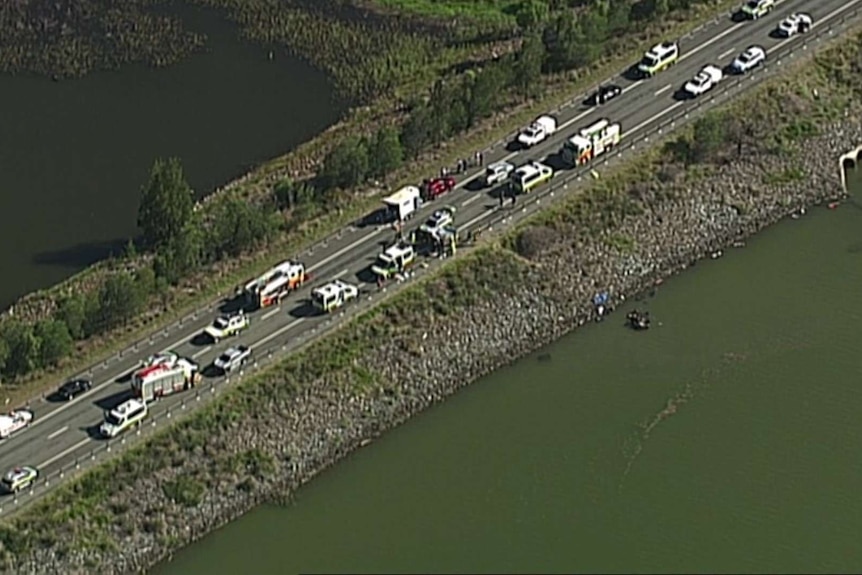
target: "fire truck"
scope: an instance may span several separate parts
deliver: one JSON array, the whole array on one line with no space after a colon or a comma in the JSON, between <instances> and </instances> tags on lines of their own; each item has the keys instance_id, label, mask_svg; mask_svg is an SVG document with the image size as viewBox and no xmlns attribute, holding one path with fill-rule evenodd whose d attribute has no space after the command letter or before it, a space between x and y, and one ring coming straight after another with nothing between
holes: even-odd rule
<instances>
[{"instance_id":1,"label":"fire truck","mask_svg":"<svg viewBox=\"0 0 862 575\"><path fill-rule=\"evenodd\" d=\"M285 261L272 268L256 279L246 284L243 289L247 307L254 309L262 308L277 304L291 291L296 289L304 283L308 277L303 264L291 261Z\"/></svg>"},{"instance_id":2,"label":"fire truck","mask_svg":"<svg viewBox=\"0 0 862 575\"><path fill-rule=\"evenodd\" d=\"M621 127L619 123L611 123L605 118L588 127L583 129L577 134L568 139L564 144L561 154L563 160L571 166L581 165L589 162L595 158L616 146L619 142L621 137Z\"/></svg>"},{"instance_id":3,"label":"fire truck","mask_svg":"<svg viewBox=\"0 0 862 575\"><path fill-rule=\"evenodd\" d=\"M185 358L179 358L174 365L162 364L147 367L136 372L132 377L132 387L135 397L145 402L149 402L164 396L193 388L200 380L199 367L190 360Z\"/></svg>"}]
</instances>

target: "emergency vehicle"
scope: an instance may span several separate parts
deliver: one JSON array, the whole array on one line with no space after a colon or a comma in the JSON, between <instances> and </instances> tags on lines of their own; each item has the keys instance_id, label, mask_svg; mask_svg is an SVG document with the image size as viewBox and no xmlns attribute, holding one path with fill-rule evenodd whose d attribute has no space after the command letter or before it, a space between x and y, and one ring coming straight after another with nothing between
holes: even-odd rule
<instances>
[{"instance_id":1,"label":"emergency vehicle","mask_svg":"<svg viewBox=\"0 0 862 575\"><path fill-rule=\"evenodd\" d=\"M454 255L456 250L456 245L459 239L457 230L451 223L433 228L418 229L416 233L416 238L415 249L425 254L432 255Z\"/></svg>"},{"instance_id":2,"label":"emergency vehicle","mask_svg":"<svg viewBox=\"0 0 862 575\"><path fill-rule=\"evenodd\" d=\"M406 186L384 199L383 201L386 207L384 218L387 222L402 222L410 217L420 206L422 202L421 193L418 187L414 186Z\"/></svg>"},{"instance_id":3,"label":"emergency vehicle","mask_svg":"<svg viewBox=\"0 0 862 575\"><path fill-rule=\"evenodd\" d=\"M645 77L650 77L664 70L677 62L679 58L679 47L675 42L665 41L654 46L647 51L638 65L638 71Z\"/></svg>"},{"instance_id":4,"label":"emergency vehicle","mask_svg":"<svg viewBox=\"0 0 862 575\"><path fill-rule=\"evenodd\" d=\"M167 364L172 365L179 359L179 355L175 352L171 351L165 351L150 356L141 362L139 366L140 368L162 364Z\"/></svg>"},{"instance_id":5,"label":"emergency vehicle","mask_svg":"<svg viewBox=\"0 0 862 575\"><path fill-rule=\"evenodd\" d=\"M192 388L200 379L199 368L195 363L185 358L181 358L172 366L164 364L147 367L132 375L132 389L136 398L145 402L149 402L167 395Z\"/></svg>"},{"instance_id":6,"label":"emergency vehicle","mask_svg":"<svg viewBox=\"0 0 862 575\"><path fill-rule=\"evenodd\" d=\"M37 479L39 475L39 471L35 467L29 466L21 466L13 469L4 475L0 483L6 493L16 493L31 486Z\"/></svg>"},{"instance_id":7,"label":"emergency vehicle","mask_svg":"<svg viewBox=\"0 0 862 575\"><path fill-rule=\"evenodd\" d=\"M312 302L315 307L325 313L328 313L342 306L349 301L356 298L359 292L357 287L351 284L339 280L335 280L323 286L313 290L311 296Z\"/></svg>"},{"instance_id":8,"label":"emergency vehicle","mask_svg":"<svg viewBox=\"0 0 862 575\"><path fill-rule=\"evenodd\" d=\"M527 193L541 184L549 180L553 177L553 168L539 162L531 162L520 167L513 172L510 177L510 185L513 191L520 193Z\"/></svg>"},{"instance_id":9,"label":"emergency vehicle","mask_svg":"<svg viewBox=\"0 0 862 575\"><path fill-rule=\"evenodd\" d=\"M371 271L376 275L383 279L387 279L398 273L403 271L414 263L415 259L415 253L413 248L410 244L400 243L389 247L382 253L378 257L375 263L371 266Z\"/></svg>"},{"instance_id":10,"label":"emergency vehicle","mask_svg":"<svg viewBox=\"0 0 862 575\"><path fill-rule=\"evenodd\" d=\"M30 425L34 418L34 413L26 408L12 411L7 414L0 415L0 439L4 439L8 437L12 434Z\"/></svg>"},{"instance_id":11,"label":"emergency vehicle","mask_svg":"<svg viewBox=\"0 0 862 575\"><path fill-rule=\"evenodd\" d=\"M211 325L205 328L204 332L215 344L223 338L237 335L250 325L250 320L240 309L240 312L232 315L225 315L217 317Z\"/></svg>"},{"instance_id":12,"label":"emergency vehicle","mask_svg":"<svg viewBox=\"0 0 862 575\"><path fill-rule=\"evenodd\" d=\"M148 414L147 404L137 399L130 399L111 410L106 411L104 415L104 420L99 429L101 435L106 438L113 438L143 420Z\"/></svg>"},{"instance_id":13,"label":"emergency vehicle","mask_svg":"<svg viewBox=\"0 0 862 575\"><path fill-rule=\"evenodd\" d=\"M425 201L431 201L453 190L456 185L456 181L454 177L450 176L434 178L423 181L422 198Z\"/></svg>"},{"instance_id":14,"label":"emergency vehicle","mask_svg":"<svg viewBox=\"0 0 862 575\"><path fill-rule=\"evenodd\" d=\"M253 309L263 308L279 303L291 291L296 289L306 281L308 276L302 263L290 261L285 261L272 268L256 279L246 284L243 289L247 305Z\"/></svg>"},{"instance_id":15,"label":"emergency vehicle","mask_svg":"<svg viewBox=\"0 0 862 575\"><path fill-rule=\"evenodd\" d=\"M621 127L619 123L611 123L606 119L602 119L592 125L583 129L577 134L568 139L564 144L561 154L562 158L568 165L573 166L584 164L611 149L620 142L621 134Z\"/></svg>"}]
</instances>

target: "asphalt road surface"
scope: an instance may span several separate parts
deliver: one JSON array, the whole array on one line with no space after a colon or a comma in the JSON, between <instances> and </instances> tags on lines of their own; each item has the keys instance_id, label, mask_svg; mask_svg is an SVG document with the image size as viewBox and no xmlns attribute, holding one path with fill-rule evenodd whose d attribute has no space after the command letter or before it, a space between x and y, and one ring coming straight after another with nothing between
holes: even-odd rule
<instances>
[{"instance_id":1,"label":"asphalt road surface","mask_svg":"<svg viewBox=\"0 0 862 575\"><path fill-rule=\"evenodd\" d=\"M319 325L323 318L312 313L307 301L310 289L336 278L359 284L367 280L362 273L386 244L393 240L393 231L387 227L357 225L345 230L340 240L331 242L303 262L314 277L313 281L286 299L281 307L261 310L250 315L252 325L239 336L212 346L195 336L214 319L214 315L203 314L156 344L140 347L137 354L130 354L99 374L90 392L67 403L40 402L33 406L35 420L32 425L0 443L0 473L19 465L35 465L46 475L76 459L101 441L94 433L105 411L130 396L128 374L135 365L149 355L167 349L192 358L203 367L209 365L221 351L234 344L249 344L258 357L291 344L297 335ZM771 55L789 43L804 41L801 35L781 40L770 35L781 19L796 11L806 11L814 17L814 31L851 12L861 0L783 0L771 14L755 21L735 22L732 18L723 19L680 41L681 58L678 64L650 79L638 80L621 77L608 80L624 88L622 94L598 109L576 104L557 113L559 129L553 137L532 149L522 151L500 146L485 155L485 165L503 158L519 166L529 160L546 160L551 166L564 140L582 128L604 117L622 124L623 138L630 137L691 102L680 98L679 89L705 64L726 66L748 45L759 44ZM446 204L457 207L456 220L459 229L474 228L497 209L496 190L477 186L479 170L460 181L456 190L424 206L414 219L414 225L418 225L439 206ZM151 417L179 403L185 394L179 393L151 405ZM373 290L375 286L364 284L362 290Z\"/></svg>"}]
</instances>

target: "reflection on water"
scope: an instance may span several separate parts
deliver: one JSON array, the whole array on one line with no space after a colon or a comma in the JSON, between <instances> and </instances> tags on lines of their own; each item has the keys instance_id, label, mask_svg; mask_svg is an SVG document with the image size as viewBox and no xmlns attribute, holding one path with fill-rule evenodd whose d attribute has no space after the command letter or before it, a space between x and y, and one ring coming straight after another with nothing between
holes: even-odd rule
<instances>
[{"instance_id":1,"label":"reflection on water","mask_svg":"<svg viewBox=\"0 0 862 575\"><path fill-rule=\"evenodd\" d=\"M0 75L0 103L5 111L0 132L0 171L3 188L0 198L0 212L7 215L0 229L0 264L5 280L0 287L0 305L5 306L16 296L51 284L122 247L134 232L139 190L156 156L179 155L194 188L203 194L245 171L251 166L282 153L319 132L335 120L340 110L323 75L280 52L270 61L268 48L241 44L233 27L202 11L185 10L190 28L209 34L207 51L175 66L159 70L136 66L56 83L44 78Z\"/></svg>"}]
</instances>

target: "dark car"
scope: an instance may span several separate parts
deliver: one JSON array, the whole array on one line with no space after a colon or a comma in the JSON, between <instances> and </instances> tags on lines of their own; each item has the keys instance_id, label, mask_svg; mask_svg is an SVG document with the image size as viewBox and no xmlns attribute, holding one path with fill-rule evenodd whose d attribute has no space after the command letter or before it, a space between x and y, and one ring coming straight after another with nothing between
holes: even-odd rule
<instances>
[{"instance_id":1,"label":"dark car","mask_svg":"<svg viewBox=\"0 0 862 575\"><path fill-rule=\"evenodd\" d=\"M77 380L72 380L65 383L57 390L57 398L67 401L71 400L76 396L90 390L92 386L92 382L87 379L75 379Z\"/></svg>"},{"instance_id":2,"label":"dark car","mask_svg":"<svg viewBox=\"0 0 862 575\"><path fill-rule=\"evenodd\" d=\"M618 96L622 93L622 87L615 85L607 85L599 88L592 96L592 103L596 105L600 105L605 103Z\"/></svg>"}]
</instances>

